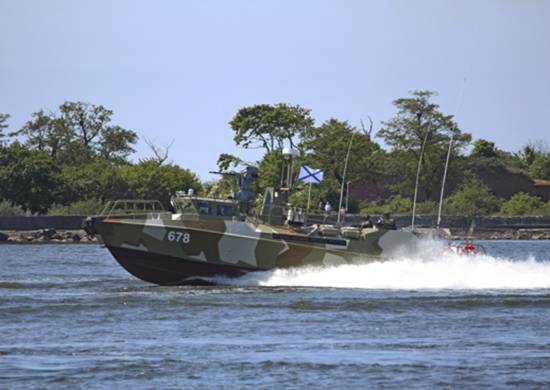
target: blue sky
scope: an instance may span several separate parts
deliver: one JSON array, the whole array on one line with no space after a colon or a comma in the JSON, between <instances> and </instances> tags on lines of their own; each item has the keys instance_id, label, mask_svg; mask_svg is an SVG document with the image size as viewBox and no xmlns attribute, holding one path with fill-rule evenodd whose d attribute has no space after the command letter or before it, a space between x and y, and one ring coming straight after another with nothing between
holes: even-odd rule
<instances>
[{"instance_id":1,"label":"blue sky","mask_svg":"<svg viewBox=\"0 0 550 390\"><path fill-rule=\"evenodd\" d=\"M436 99L445 113L456 113L459 126L477 138L493 139L501 149L517 150L530 140L550 140L550 73L550 1L320 1L78 1L0 0L0 112L11 114L10 129L15 130L30 118L31 113L43 108L53 110L65 100L80 100L106 106L115 111L114 122L162 145L173 141L170 160L196 172L203 179L210 179L218 155L223 152L237 153L246 160L259 159L259 151L242 151L234 146L228 122L240 107L253 104L286 102L310 108L318 125L331 116L357 125L370 114L377 127L396 113L391 101L419 88L440 92ZM151 155L146 144L140 141L134 159ZM458 103L461 87L464 91L462 102Z\"/></svg>"}]
</instances>

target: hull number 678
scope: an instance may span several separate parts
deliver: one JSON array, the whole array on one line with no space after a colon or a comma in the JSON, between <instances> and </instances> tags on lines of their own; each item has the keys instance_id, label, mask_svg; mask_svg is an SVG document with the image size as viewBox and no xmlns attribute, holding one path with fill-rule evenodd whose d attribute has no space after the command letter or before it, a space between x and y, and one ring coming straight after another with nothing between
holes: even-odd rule
<instances>
[{"instance_id":1,"label":"hull number 678","mask_svg":"<svg viewBox=\"0 0 550 390\"><path fill-rule=\"evenodd\" d=\"M187 233L175 231L169 231L166 237L167 237L168 241L173 242L180 242L184 244L188 244L190 242L191 238L191 237L190 233Z\"/></svg>"}]
</instances>

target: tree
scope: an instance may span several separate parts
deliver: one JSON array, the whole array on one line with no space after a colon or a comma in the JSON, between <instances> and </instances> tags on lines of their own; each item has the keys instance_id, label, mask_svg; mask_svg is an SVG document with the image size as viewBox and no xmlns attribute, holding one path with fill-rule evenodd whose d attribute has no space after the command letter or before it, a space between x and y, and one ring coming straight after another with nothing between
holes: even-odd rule
<instances>
[{"instance_id":1,"label":"tree","mask_svg":"<svg viewBox=\"0 0 550 390\"><path fill-rule=\"evenodd\" d=\"M327 200L334 205L338 205L342 185L345 161L348 148L352 139L349 161L345 178L346 183L361 180L376 180L380 178L385 160L385 154L378 144L372 141L369 133L365 131L361 132L347 122L331 118L318 127L312 128L304 132L299 147L304 153L301 161L309 166L324 170L324 177L322 183L318 185L313 193L316 202L320 199ZM302 194L301 198L308 199ZM344 185L344 191L348 186ZM352 204L356 205L352 198Z\"/></svg>"},{"instance_id":2,"label":"tree","mask_svg":"<svg viewBox=\"0 0 550 390\"><path fill-rule=\"evenodd\" d=\"M365 178L375 180L381 176L385 159L385 154L378 144L374 143L370 138L369 134L359 131L347 122L334 119L329 119L320 126L304 132L300 146L305 153L304 162L310 166L324 170L325 174L323 184L330 184L333 192L339 193L343 178L343 173L347 151L352 137L349 161L346 174L346 181L354 181Z\"/></svg>"},{"instance_id":3,"label":"tree","mask_svg":"<svg viewBox=\"0 0 550 390\"><path fill-rule=\"evenodd\" d=\"M125 129L119 126L106 126L103 130L97 144L97 156L116 165L121 165L128 164L128 157L135 151L130 145L135 144L138 138L136 133L130 130ZM166 150L166 155L161 163L168 157L168 150Z\"/></svg>"},{"instance_id":4,"label":"tree","mask_svg":"<svg viewBox=\"0 0 550 390\"><path fill-rule=\"evenodd\" d=\"M488 187L477 179L470 179L469 181L461 185L461 187L447 199L447 209L451 211L452 213L465 216L471 216L488 215L497 212L499 209L499 202L495 195L491 193Z\"/></svg>"},{"instance_id":5,"label":"tree","mask_svg":"<svg viewBox=\"0 0 550 390\"><path fill-rule=\"evenodd\" d=\"M471 157L476 158L492 158L497 156L497 153L494 142L489 141L482 139L480 139L474 142L474 147L470 155Z\"/></svg>"},{"instance_id":6,"label":"tree","mask_svg":"<svg viewBox=\"0 0 550 390\"><path fill-rule=\"evenodd\" d=\"M27 136L26 145L30 147L48 152L57 163L71 165L87 163L96 158L102 158L114 164L125 164L128 156L135 150L130 146L137 142L137 133L111 124L112 111L104 107L82 102L71 102L67 101L59 107L59 113L47 113L42 110L33 114L33 118L14 134Z\"/></svg>"},{"instance_id":7,"label":"tree","mask_svg":"<svg viewBox=\"0 0 550 390\"><path fill-rule=\"evenodd\" d=\"M314 122L310 115L310 110L301 107L297 105L293 106L283 103L272 105L264 104L241 108L229 123L235 133L234 140L237 145L246 148L263 148L268 152L277 149L282 149L286 140L290 147L294 147L296 143L296 139L305 131L312 127Z\"/></svg>"},{"instance_id":8,"label":"tree","mask_svg":"<svg viewBox=\"0 0 550 390\"><path fill-rule=\"evenodd\" d=\"M71 136L67 127L63 125L62 121L52 113L48 114L41 110L32 114L32 119L25 124L15 135L23 135L27 137L26 146L41 151L45 151L56 161L62 159L58 154L63 154L66 149L68 149L67 144L71 143Z\"/></svg>"},{"instance_id":9,"label":"tree","mask_svg":"<svg viewBox=\"0 0 550 390\"><path fill-rule=\"evenodd\" d=\"M534 158L532 163L528 168L527 172L530 177L534 179L543 179L550 180L550 155L539 155Z\"/></svg>"},{"instance_id":10,"label":"tree","mask_svg":"<svg viewBox=\"0 0 550 390\"><path fill-rule=\"evenodd\" d=\"M275 149L265 154L261 161L260 161L258 165L259 171L259 183L258 183L260 191L264 191L266 187L279 187L281 183L281 175L283 171L284 159L281 150Z\"/></svg>"},{"instance_id":11,"label":"tree","mask_svg":"<svg viewBox=\"0 0 550 390\"><path fill-rule=\"evenodd\" d=\"M42 213L46 212L55 199L55 193L60 181L58 169L53 162L51 157L43 151L33 150L29 150L16 141L7 147L0 150L0 182L2 185L0 188L0 197L19 205L25 210L29 210L34 213L38 212Z\"/></svg>"},{"instance_id":12,"label":"tree","mask_svg":"<svg viewBox=\"0 0 550 390\"><path fill-rule=\"evenodd\" d=\"M221 172L227 171L229 168L233 167L233 168L244 163L240 158L231 154L223 153L218 157L217 163L218 167Z\"/></svg>"},{"instance_id":13,"label":"tree","mask_svg":"<svg viewBox=\"0 0 550 390\"><path fill-rule=\"evenodd\" d=\"M411 97L397 99L393 103L398 109L397 115L388 121L382 123L383 127L377 133L392 150L392 159L397 163L393 173L401 178L401 185L395 188L406 197L410 196L414 186L414 179L423 144L425 145L422 163L422 174L420 180L420 199L429 200L434 200L438 197L450 136L454 136L450 169L456 163L458 154L471 140L470 134L463 133L454 121L452 115L445 115L439 111L439 106L429 100L436 93L428 91L413 91Z\"/></svg>"},{"instance_id":14,"label":"tree","mask_svg":"<svg viewBox=\"0 0 550 390\"><path fill-rule=\"evenodd\" d=\"M167 160L169 156L169 152L174 142L174 140L164 146L159 146L154 143L150 140L144 137L144 141L153 153L154 157L150 158L155 161L160 165L161 165Z\"/></svg>"},{"instance_id":15,"label":"tree","mask_svg":"<svg viewBox=\"0 0 550 390\"><path fill-rule=\"evenodd\" d=\"M73 166L63 166L61 170L62 183L59 190L60 197L59 202L63 205L71 204L75 202L87 200L100 200L103 202L127 197L128 185L124 181L118 169L105 160L98 160L85 165Z\"/></svg>"},{"instance_id":16,"label":"tree","mask_svg":"<svg viewBox=\"0 0 550 390\"><path fill-rule=\"evenodd\" d=\"M177 191L192 189L197 193L202 189L200 182L196 176L191 171L182 168L174 164L159 165L154 160L145 160L135 165L129 166L125 166L117 168L123 181L127 187L125 197L131 199L148 199L159 200L167 207L170 197Z\"/></svg>"},{"instance_id":17,"label":"tree","mask_svg":"<svg viewBox=\"0 0 550 390\"><path fill-rule=\"evenodd\" d=\"M538 154L536 150L533 145L529 144L528 144L523 147L523 148L518 154L518 156L525 164L528 167L533 163Z\"/></svg>"},{"instance_id":18,"label":"tree","mask_svg":"<svg viewBox=\"0 0 550 390\"><path fill-rule=\"evenodd\" d=\"M539 198L535 196L532 196L524 192L520 192L515 194L507 201L503 203L501 210L502 213L506 215L521 215L535 213L537 209L541 208L543 204Z\"/></svg>"},{"instance_id":19,"label":"tree","mask_svg":"<svg viewBox=\"0 0 550 390\"><path fill-rule=\"evenodd\" d=\"M5 136L2 131L8 127L7 123L6 123L10 116L11 115L5 114L1 114L0 112L0 147L4 146L3 145L3 139Z\"/></svg>"},{"instance_id":20,"label":"tree","mask_svg":"<svg viewBox=\"0 0 550 390\"><path fill-rule=\"evenodd\" d=\"M19 206L9 201L0 199L0 216L3 217L24 216L26 214L24 210Z\"/></svg>"}]
</instances>

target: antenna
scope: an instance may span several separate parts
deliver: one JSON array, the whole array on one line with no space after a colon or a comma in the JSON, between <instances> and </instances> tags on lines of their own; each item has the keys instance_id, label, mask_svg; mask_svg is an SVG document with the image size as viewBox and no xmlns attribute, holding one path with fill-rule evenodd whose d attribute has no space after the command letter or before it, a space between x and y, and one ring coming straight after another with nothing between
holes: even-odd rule
<instances>
[{"instance_id":1,"label":"antenna","mask_svg":"<svg viewBox=\"0 0 550 390\"><path fill-rule=\"evenodd\" d=\"M436 230L439 231L440 227L442 210L443 200L447 174L452 148L454 133L451 132L451 135L446 160L442 182L438 212L438 214L436 226ZM455 112L455 117L458 113L461 106L464 91L464 87L466 83L466 77L465 77L462 84L457 102L457 106Z\"/></svg>"},{"instance_id":2,"label":"antenna","mask_svg":"<svg viewBox=\"0 0 550 390\"><path fill-rule=\"evenodd\" d=\"M344 168L343 172L341 189L340 193L339 204L337 214L337 225L340 225L340 211L342 206L343 196L347 167L352 143L355 134L353 131L350 139L346 156Z\"/></svg>"},{"instance_id":3,"label":"antenna","mask_svg":"<svg viewBox=\"0 0 550 390\"><path fill-rule=\"evenodd\" d=\"M442 183L438 213L436 228L438 231L440 228L441 218L443 201L445 185L446 181L447 172L450 158L452 147L454 134L452 132L449 143L449 144L444 171Z\"/></svg>"},{"instance_id":4,"label":"antenna","mask_svg":"<svg viewBox=\"0 0 550 390\"><path fill-rule=\"evenodd\" d=\"M419 177L421 169L421 165L425 148L425 146L430 129L431 122L428 122L428 127L426 132L424 138L421 149L421 151L418 163L417 170L414 194L412 215L411 228L414 233L416 209L417 198L419 182ZM419 129L421 124L421 112L417 113Z\"/></svg>"}]
</instances>

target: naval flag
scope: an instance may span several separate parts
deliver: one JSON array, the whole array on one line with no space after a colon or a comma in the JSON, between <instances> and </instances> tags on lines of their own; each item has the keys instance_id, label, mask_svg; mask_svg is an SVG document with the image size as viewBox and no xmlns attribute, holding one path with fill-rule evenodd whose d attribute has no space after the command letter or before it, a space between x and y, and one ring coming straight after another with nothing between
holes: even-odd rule
<instances>
[{"instance_id":1,"label":"naval flag","mask_svg":"<svg viewBox=\"0 0 550 390\"><path fill-rule=\"evenodd\" d=\"M323 179L323 171L319 169L314 169L309 167L305 165L301 165L299 176L298 180L299 180L306 183L320 183Z\"/></svg>"}]
</instances>

